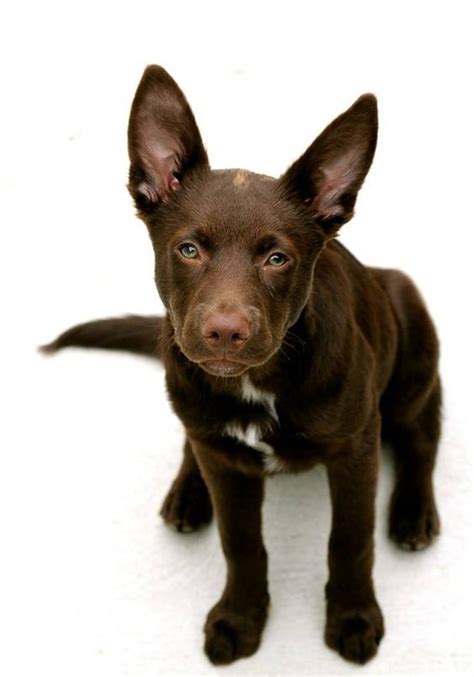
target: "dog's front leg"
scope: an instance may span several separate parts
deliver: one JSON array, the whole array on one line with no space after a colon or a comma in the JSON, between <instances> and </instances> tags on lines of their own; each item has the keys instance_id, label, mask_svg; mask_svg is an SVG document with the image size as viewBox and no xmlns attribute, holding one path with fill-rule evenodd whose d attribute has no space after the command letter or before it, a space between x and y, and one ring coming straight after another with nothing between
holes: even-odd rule
<instances>
[{"instance_id":1,"label":"dog's front leg","mask_svg":"<svg viewBox=\"0 0 474 677\"><path fill-rule=\"evenodd\" d=\"M219 452L205 445L193 442L193 449L210 494L217 521L227 568L227 580L221 598L208 614L205 626L205 651L211 661L216 664L229 663L239 658L253 654L258 648L266 618L269 599L267 584L267 557L262 538L262 524L261 511L264 491L263 478L256 476L248 476L223 464Z\"/></svg>"},{"instance_id":2,"label":"dog's front leg","mask_svg":"<svg viewBox=\"0 0 474 677\"><path fill-rule=\"evenodd\" d=\"M374 545L373 538L376 485L379 454L379 427L377 423L352 448L343 451L327 463L328 474L332 504L332 526L329 544L329 580L326 587L327 615L325 638L327 644L345 658L358 663L364 663L374 656L384 632L382 615L376 600L372 580L372 572L374 557Z\"/></svg>"}]
</instances>

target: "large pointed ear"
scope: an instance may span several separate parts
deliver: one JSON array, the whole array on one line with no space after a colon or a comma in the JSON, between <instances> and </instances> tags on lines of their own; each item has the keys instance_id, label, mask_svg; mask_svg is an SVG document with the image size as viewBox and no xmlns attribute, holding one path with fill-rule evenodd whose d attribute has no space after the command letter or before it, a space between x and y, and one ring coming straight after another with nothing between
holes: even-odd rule
<instances>
[{"instance_id":1,"label":"large pointed ear","mask_svg":"<svg viewBox=\"0 0 474 677\"><path fill-rule=\"evenodd\" d=\"M353 216L357 194L371 165L376 146L378 122L376 98L371 94L364 94L349 109L333 121L280 179L283 189L287 195L293 196L307 204L311 209L315 219L329 236L334 236L338 228Z\"/></svg>"},{"instance_id":2,"label":"large pointed ear","mask_svg":"<svg viewBox=\"0 0 474 677\"><path fill-rule=\"evenodd\" d=\"M209 168L208 159L192 111L181 90L167 72L159 66L149 66L145 70L135 95L131 110L128 131L128 144L130 161L129 190L139 210L146 212L162 202L170 199L174 191L178 190L187 173L198 168Z\"/></svg>"}]
</instances>

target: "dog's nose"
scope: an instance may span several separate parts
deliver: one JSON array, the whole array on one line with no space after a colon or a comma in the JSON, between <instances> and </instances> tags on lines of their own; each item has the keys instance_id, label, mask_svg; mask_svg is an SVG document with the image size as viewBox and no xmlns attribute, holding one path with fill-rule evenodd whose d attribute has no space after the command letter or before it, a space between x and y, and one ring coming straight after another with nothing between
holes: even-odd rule
<instances>
[{"instance_id":1,"label":"dog's nose","mask_svg":"<svg viewBox=\"0 0 474 677\"><path fill-rule=\"evenodd\" d=\"M207 344L212 348L234 350L239 348L250 337L250 327L248 322L243 315L236 313L215 313L208 317L203 326L202 330L202 334Z\"/></svg>"}]
</instances>

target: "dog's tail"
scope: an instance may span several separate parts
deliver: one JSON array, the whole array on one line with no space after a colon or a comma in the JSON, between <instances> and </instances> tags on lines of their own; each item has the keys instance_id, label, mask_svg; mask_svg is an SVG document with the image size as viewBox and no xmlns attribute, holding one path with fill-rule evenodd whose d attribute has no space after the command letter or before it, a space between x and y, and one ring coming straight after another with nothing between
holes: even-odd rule
<instances>
[{"instance_id":1,"label":"dog's tail","mask_svg":"<svg viewBox=\"0 0 474 677\"><path fill-rule=\"evenodd\" d=\"M159 339L163 329L164 318L157 316L146 316L130 315L126 317L101 319L76 325L67 330L50 343L39 347L40 351L47 354L56 352L63 348L73 346L111 350L127 351L160 359L160 344Z\"/></svg>"}]
</instances>

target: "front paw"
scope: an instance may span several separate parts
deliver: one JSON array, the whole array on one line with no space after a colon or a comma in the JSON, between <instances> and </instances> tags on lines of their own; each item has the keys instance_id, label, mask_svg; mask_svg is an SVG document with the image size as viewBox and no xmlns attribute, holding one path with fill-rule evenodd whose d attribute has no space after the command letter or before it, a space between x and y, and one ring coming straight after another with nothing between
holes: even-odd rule
<instances>
[{"instance_id":1,"label":"front paw","mask_svg":"<svg viewBox=\"0 0 474 677\"><path fill-rule=\"evenodd\" d=\"M327 645L338 652L344 659L363 665L377 653L378 646L384 634L384 625L382 615L378 604L374 603L364 608L345 609L328 605L327 620L325 634L325 640Z\"/></svg>"},{"instance_id":2,"label":"front paw","mask_svg":"<svg viewBox=\"0 0 474 677\"><path fill-rule=\"evenodd\" d=\"M207 524L212 518L212 508L208 490L199 474L191 474L184 477L178 476L171 487L161 507L160 514L166 523L180 532L189 532L197 530L201 524Z\"/></svg>"},{"instance_id":3,"label":"front paw","mask_svg":"<svg viewBox=\"0 0 474 677\"><path fill-rule=\"evenodd\" d=\"M205 643L204 650L210 661L215 665L228 664L240 658L249 656L256 652L259 646L262 632L266 621L268 604L268 596L266 596L260 606L238 611L226 607L224 603L220 602L209 612L204 629L205 635Z\"/></svg>"}]
</instances>

